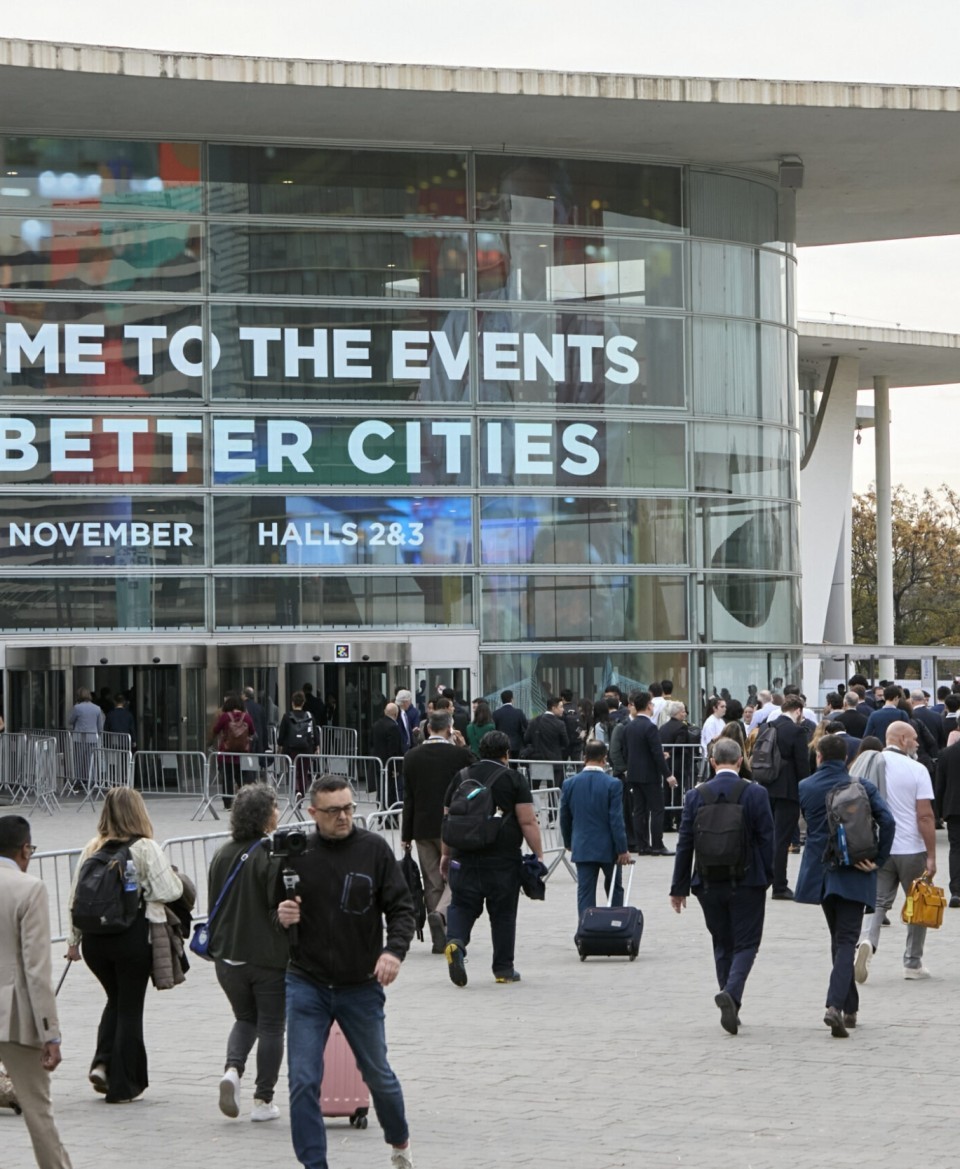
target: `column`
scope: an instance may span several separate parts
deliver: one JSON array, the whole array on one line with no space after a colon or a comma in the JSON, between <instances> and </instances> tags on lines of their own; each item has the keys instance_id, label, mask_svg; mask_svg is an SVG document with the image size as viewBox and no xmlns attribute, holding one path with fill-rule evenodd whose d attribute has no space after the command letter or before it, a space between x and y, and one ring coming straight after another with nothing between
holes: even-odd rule
<instances>
[{"instance_id":1,"label":"column","mask_svg":"<svg viewBox=\"0 0 960 1169\"><path fill-rule=\"evenodd\" d=\"M881 646L894 644L893 565L890 435L889 377L874 376L875 432L876 521L877 600L878 610L878 642ZM895 665L891 657L880 657L879 668L881 677L894 680Z\"/></svg>"}]
</instances>

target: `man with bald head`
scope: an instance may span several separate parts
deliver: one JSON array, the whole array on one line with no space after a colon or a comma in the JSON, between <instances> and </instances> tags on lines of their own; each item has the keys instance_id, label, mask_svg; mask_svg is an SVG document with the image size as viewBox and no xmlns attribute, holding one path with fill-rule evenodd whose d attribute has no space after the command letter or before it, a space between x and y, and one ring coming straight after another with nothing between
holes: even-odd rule
<instances>
[{"instance_id":1,"label":"man with bald head","mask_svg":"<svg viewBox=\"0 0 960 1169\"><path fill-rule=\"evenodd\" d=\"M864 926L855 956L855 976L858 983L866 982L871 960L878 947L883 916L893 904L898 885L906 892L912 882L925 871L932 877L936 874L936 839L933 806L934 792L928 771L916 758L918 745L917 732L910 722L896 721L886 728L886 747L883 753L886 790L881 792L896 822L896 832L890 856L878 871L876 912L865 917ZM903 959L905 979L927 979L931 974L922 962L926 927L911 925L906 927L906 945Z\"/></svg>"},{"instance_id":2,"label":"man with bald head","mask_svg":"<svg viewBox=\"0 0 960 1169\"><path fill-rule=\"evenodd\" d=\"M404 751L402 732L398 721L400 712L397 703L388 702L381 717L372 724L370 735L370 752L386 766L387 760L394 757L402 756Z\"/></svg>"}]
</instances>

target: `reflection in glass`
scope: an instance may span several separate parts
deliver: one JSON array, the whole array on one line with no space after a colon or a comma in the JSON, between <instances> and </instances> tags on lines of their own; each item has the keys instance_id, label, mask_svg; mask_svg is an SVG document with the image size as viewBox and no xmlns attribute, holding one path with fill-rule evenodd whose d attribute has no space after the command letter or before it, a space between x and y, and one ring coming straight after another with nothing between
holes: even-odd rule
<instances>
[{"instance_id":1,"label":"reflection in glass","mask_svg":"<svg viewBox=\"0 0 960 1169\"><path fill-rule=\"evenodd\" d=\"M481 501L481 551L483 564L607 564L686 564L686 504L678 499L622 499L590 497L492 496Z\"/></svg>"},{"instance_id":2,"label":"reflection in glass","mask_svg":"<svg viewBox=\"0 0 960 1169\"><path fill-rule=\"evenodd\" d=\"M187 221L146 223L121 219L28 219L0 216L0 288L18 290L141 292L199 292L201 283L201 225Z\"/></svg>"},{"instance_id":3,"label":"reflection in glass","mask_svg":"<svg viewBox=\"0 0 960 1169\"><path fill-rule=\"evenodd\" d=\"M802 676L802 657L798 651L781 650L759 651L717 651L706 653L707 662L705 694L716 693L737 698L745 703L756 698L758 690L781 691L784 685L792 682L800 684Z\"/></svg>"},{"instance_id":4,"label":"reflection in glass","mask_svg":"<svg viewBox=\"0 0 960 1169\"><path fill-rule=\"evenodd\" d=\"M268 577L220 578L215 581L216 629L286 629L347 628L470 627L473 622L472 587L471 577L454 575L393 577L370 574L360 577L287 576L272 574Z\"/></svg>"},{"instance_id":5,"label":"reflection in glass","mask_svg":"<svg viewBox=\"0 0 960 1169\"><path fill-rule=\"evenodd\" d=\"M694 430L694 490L741 496L771 496L791 499L795 497L794 478L794 459L790 432L771 427L738 426L719 423L695 423Z\"/></svg>"},{"instance_id":6,"label":"reflection in glass","mask_svg":"<svg viewBox=\"0 0 960 1169\"><path fill-rule=\"evenodd\" d=\"M203 566L205 558L204 508L201 498L180 498L164 495L24 495L0 494L0 563L5 567L35 566L41 569L104 566L120 571L129 566L143 567Z\"/></svg>"},{"instance_id":7,"label":"reflection in glass","mask_svg":"<svg viewBox=\"0 0 960 1169\"><path fill-rule=\"evenodd\" d=\"M466 161L461 153L363 150L284 146L211 145L209 149L210 211L217 213L360 217L402 219L466 219Z\"/></svg>"},{"instance_id":8,"label":"reflection in glass","mask_svg":"<svg viewBox=\"0 0 960 1169\"><path fill-rule=\"evenodd\" d=\"M1 137L0 142L0 206L16 209L82 207L86 212L98 208L121 209L149 208L167 211L199 212L201 205L200 174L200 147L199 143L130 141L99 139L36 137Z\"/></svg>"},{"instance_id":9,"label":"reflection in glass","mask_svg":"<svg viewBox=\"0 0 960 1169\"><path fill-rule=\"evenodd\" d=\"M5 578L0 593L0 629L11 632L149 631L155 629L204 629L204 581L202 576L100 575L95 577L41 576L32 573L26 578Z\"/></svg>"},{"instance_id":10,"label":"reflection in glass","mask_svg":"<svg viewBox=\"0 0 960 1169\"><path fill-rule=\"evenodd\" d=\"M339 565L373 564L377 565L472 564L472 511L469 497L375 496L355 497L257 494L223 496L214 498L215 558L216 564Z\"/></svg>"},{"instance_id":11,"label":"reflection in glass","mask_svg":"<svg viewBox=\"0 0 960 1169\"><path fill-rule=\"evenodd\" d=\"M799 570L798 528L795 505L787 503L764 503L754 499L725 499L699 499L695 501L699 561L702 566L715 569L762 569L791 572Z\"/></svg>"},{"instance_id":12,"label":"reflection in glass","mask_svg":"<svg viewBox=\"0 0 960 1169\"><path fill-rule=\"evenodd\" d=\"M478 290L481 298L488 296L509 300L557 303L590 303L674 307L683 307L682 247L679 243L610 236L573 236L481 231L477 235Z\"/></svg>"},{"instance_id":13,"label":"reflection in glass","mask_svg":"<svg viewBox=\"0 0 960 1169\"><path fill-rule=\"evenodd\" d=\"M199 398L203 392L199 372L202 353L200 338L201 314L200 305L125 303L101 303L85 301L0 301L0 328L6 348L0 371L0 388L4 395L106 398ZM171 342L183 340L180 369L171 360ZM76 342L86 348L71 355L72 372L67 372L67 355Z\"/></svg>"},{"instance_id":14,"label":"reflection in glass","mask_svg":"<svg viewBox=\"0 0 960 1169\"><path fill-rule=\"evenodd\" d=\"M548 576L534 575L487 576L482 579L482 634L485 642L615 640L638 641L684 640L687 636L686 580L681 576L591 575Z\"/></svg>"},{"instance_id":15,"label":"reflection in glass","mask_svg":"<svg viewBox=\"0 0 960 1169\"><path fill-rule=\"evenodd\" d=\"M790 644L800 640L799 578L728 573L723 575L710 574L697 578L698 610L701 639L708 643Z\"/></svg>"},{"instance_id":16,"label":"reflection in glass","mask_svg":"<svg viewBox=\"0 0 960 1169\"><path fill-rule=\"evenodd\" d=\"M467 235L451 231L366 232L272 225L268 227L213 224L210 229L211 290L218 293L298 296L463 299L467 294Z\"/></svg>"},{"instance_id":17,"label":"reflection in glass","mask_svg":"<svg viewBox=\"0 0 960 1169\"><path fill-rule=\"evenodd\" d=\"M501 155L477 155L476 160L477 220L495 222L620 229L675 230L682 226L681 168L583 159L557 159Z\"/></svg>"}]
</instances>

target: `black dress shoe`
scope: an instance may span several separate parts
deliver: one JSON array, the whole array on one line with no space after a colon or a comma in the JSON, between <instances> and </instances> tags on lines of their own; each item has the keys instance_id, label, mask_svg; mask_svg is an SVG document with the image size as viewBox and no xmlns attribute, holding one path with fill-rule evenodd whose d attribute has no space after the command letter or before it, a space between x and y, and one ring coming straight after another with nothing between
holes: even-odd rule
<instances>
[{"instance_id":1,"label":"black dress shoe","mask_svg":"<svg viewBox=\"0 0 960 1169\"><path fill-rule=\"evenodd\" d=\"M844 1038L848 1037L848 1030L845 1024L842 1012L837 1007L828 1007L823 1018L824 1023L830 1028L833 1038Z\"/></svg>"},{"instance_id":2,"label":"black dress shoe","mask_svg":"<svg viewBox=\"0 0 960 1169\"><path fill-rule=\"evenodd\" d=\"M657 856L674 856L675 852L666 848L667 847L663 846L656 849L651 849L649 854Z\"/></svg>"},{"instance_id":3,"label":"black dress shoe","mask_svg":"<svg viewBox=\"0 0 960 1169\"><path fill-rule=\"evenodd\" d=\"M778 900L793 901L795 898L794 891L788 887L779 891L774 891L771 896L773 900Z\"/></svg>"},{"instance_id":4,"label":"black dress shoe","mask_svg":"<svg viewBox=\"0 0 960 1169\"><path fill-rule=\"evenodd\" d=\"M721 1014L720 1022L724 1030L733 1035L738 1034L739 1019L737 1007L730 994L722 991L715 996L715 1003L720 1008Z\"/></svg>"}]
</instances>

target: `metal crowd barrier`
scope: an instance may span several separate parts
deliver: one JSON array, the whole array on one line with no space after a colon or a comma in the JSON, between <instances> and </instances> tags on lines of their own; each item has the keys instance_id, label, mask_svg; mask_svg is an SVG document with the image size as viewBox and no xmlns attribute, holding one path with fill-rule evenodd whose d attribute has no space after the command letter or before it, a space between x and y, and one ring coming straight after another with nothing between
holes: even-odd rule
<instances>
[{"instance_id":1,"label":"metal crowd barrier","mask_svg":"<svg viewBox=\"0 0 960 1169\"><path fill-rule=\"evenodd\" d=\"M203 796L205 791L207 768L207 759L202 751L175 752L171 751L139 751L134 758L134 786L145 796Z\"/></svg>"},{"instance_id":2,"label":"metal crowd barrier","mask_svg":"<svg viewBox=\"0 0 960 1169\"><path fill-rule=\"evenodd\" d=\"M134 774L133 767L133 759L129 751L96 747L92 753L83 798L78 806L78 811L88 802L94 807L97 799L104 797L109 789L119 787L132 787Z\"/></svg>"},{"instance_id":3,"label":"metal crowd barrier","mask_svg":"<svg viewBox=\"0 0 960 1169\"><path fill-rule=\"evenodd\" d=\"M216 819L220 818L214 805L216 800L231 796L245 783L261 781L273 784L279 800L286 800L289 806L292 798L291 786L292 762L286 755L259 755L246 753L226 756L220 761L218 752L214 751L206 758L200 800L192 816L191 820L202 820L208 812ZM261 768L261 760L266 765Z\"/></svg>"},{"instance_id":4,"label":"metal crowd barrier","mask_svg":"<svg viewBox=\"0 0 960 1169\"><path fill-rule=\"evenodd\" d=\"M544 856L548 871L545 880L549 878L562 862L570 874L576 881L576 870L567 856L561 833L559 819L560 799L561 793L559 787L543 787L532 790L535 811L540 829Z\"/></svg>"},{"instance_id":5,"label":"metal crowd barrier","mask_svg":"<svg viewBox=\"0 0 960 1169\"><path fill-rule=\"evenodd\" d=\"M317 728L319 753L324 756L332 756L349 757L358 755L358 733L356 729L352 728L326 726Z\"/></svg>"},{"instance_id":6,"label":"metal crowd barrier","mask_svg":"<svg viewBox=\"0 0 960 1169\"><path fill-rule=\"evenodd\" d=\"M303 819L300 806L313 781L324 774L342 776L350 785L355 800L358 804L371 802L371 796L382 808L381 793L383 786L383 768L379 758L363 756L329 756L321 755L299 755L295 761L293 790L288 794L288 806L283 818L293 817Z\"/></svg>"},{"instance_id":7,"label":"metal crowd barrier","mask_svg":"<svg viewBox=\"0 0 960 1169\"><path fill-rule=\"evenodd\" d=\"M680 813L682 808L684 797L704 776L702 770L704 761L699 743L666 745L664 749L673 774L678 781L676 788L665 788L665 811Z\"/></svg>"},{"instance_id":8,"label":"metal crowd barrier","mask_svg":"<svg viewBox=\"0 0 960 1169\"><path fill-rule=\"evenodd\" d=\"M400 859L403 853L401 837L401 822L402 804L398 803L389 808L369 814L364 819L366 828L382 836L389 843L396 858Z\"/></svg>"},{"instance_id":9,"label":"metal crowd barrier","mask_svg":"<svg viewBox=\"0 0 960 1169\"><path fill-rule=\"evenodd\" d=\"M169 838L162 843L161 847L173 866L192 880L196 887L196 903L192 912L194 920L206 919L209 911L207 877L210 862L219 848L230 836L227 831L212 834Z\"/></svg>"},{"instance_id":10,"label":"metal crowd barrier","mask_svg":"<svg viewBox=\"0 0 960 1169\"><path fill-rule=\"evenodd\" d=\"M54 737L36 738L27 744L26 765L24 773L24 793L22 803L27 804L32 797L31 809L35 811L41 807L51 815L60 808L57 796L57 744Z\"/></svg>"},{"instance_id":11,"label":"metal crowd barrier","mask_svg":"<svg viewBox=\"0 0 960 1169\"><path fill-rule=\"evenodd\" d=\"M36 852L31 859L29 870L31 875L39 877L47 887L51 925L51 942L66 940L69 927L69 901L74 873L82 848Z\"/></svg>"},{"instance_id":12,"label":"metal crowd barrier","mask_svg":"<svg viewBox=\"0 0 960 1169\"><path fill-rule=\"evenodd\" d=\"M0 791L6 791L14 803L22 802L26 793L27 751L29 739L26 733L5 733L0 736Z\"/></svg>"},{"instance_id":13,"label":"metal crowd barrier","mask_svg":"<svg viewBox=\"0 0 960 1169\"><path fill-rule=\"evenodd\" d=\"M532 790L539 788L558 788L566 777L579 773L583 766L581 761L569 760L557 761L529 759L512 759L507 762L510 767L526 777Z\"/></svg>"}]
</instances>

